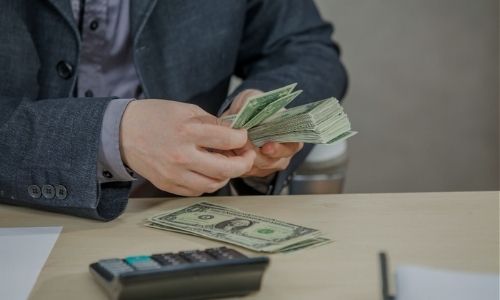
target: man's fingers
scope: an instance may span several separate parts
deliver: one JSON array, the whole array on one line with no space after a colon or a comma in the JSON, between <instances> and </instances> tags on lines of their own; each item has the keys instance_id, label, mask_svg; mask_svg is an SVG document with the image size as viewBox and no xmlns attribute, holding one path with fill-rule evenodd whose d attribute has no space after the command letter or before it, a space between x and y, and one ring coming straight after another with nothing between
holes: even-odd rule
<instances>
[{"instance_id":1,"label":"man's fingers","mask_svg":"<svg viewBox=\"0 0 500 300\"><path fill-rule=\"evenodd\" d=\"M251 141L247 141L247 143L242 147L238 149L234 149L234 153L238 155L242 155L243 153L247 151L252 150L256 152L260 151L253 145Z\"/></svg>"},{"instance_id":2,"label":"man's fingers","mask_svg":"<svg viewBox=\"0 0 500 300\"><path fill-rule=\"evenodd\" d=\"M234 99L229 109L224 114L224 115L229 114L234 114L239 112L244 105L245 103L250 97L257 96L263 93L262 91L253 89L248 89L239 93Z\"/></svg>"},{"instance_id":3,"label":"man's fingers","mask_svg":"<svg viewBox=\"0 0 500 300\"><path fill-rule=\"evenodd\" d=\"M192 190L199 193L211 193L216 191L228 183L228 179L219 180L212 178L206 176L193 171L183 172L178 181L179 186L190 187L188 188Z\"/></svg>"},{"instance_id":4,"label":"man's fingers","mask_svg":"<svg viewBox=\"0 0 500 300\"><path fill-rule=\"evenodd\" d=\"M281 158L290 157L292 156L302 149L303 145L303 143L280 143L270 142L272 143L267 143L261 148L261 152L265 155L272 158Z\"/></svg>"},{"instance_id":5,"label":"man's fingers","mask_svg":"<svg viewBox=\"0 0 500 300\"><path fill-rule=\"evenodd\" d=\"M280 159L272 158L270 157L262 154L258 154L256 157L255 162L255 167L259 168L260 169L269 169Z\"/></svg>"},{"instance_id":6,"label":"man's fingers","mask_svg":"<svg viewBox=\"0 0 500 300\"><path fill-rule=\"evenodd\" d=\"M204 193L210 193L214 192L218 190L227 184L228 179L220 180L214 179L192 171L183 171L185 172L180 172L176 178L173 182L169 181L162 182L155 184L158 188L174 193L178 195L187 196L198 196Z\"/></svg>"},{"instance_id":7,"label":"man's fingers","mask_svg":"<svg viewBox=\"0 0 500 300\"><path fill-rule=\"evenodd\" d=\"M199 154L191 167L192 170L209 177L219 179L226 179L239 177L250 170L254 162L256 154L254 150L248 150L235 156L227 156L217 153L213 153L202 151L200 150Z\"/></svg>"},{"instance_id":8,"label":"man's fingers","mask_svg":"<svg viewBox=\"0 0 500 300\"><path fill-rule=\"evenodd\" d=\"M247 134L246 130L233 129L223 126L208 124L197 124L192 126L190 132L193 136L197 145L202 147L220 150L230 150L237 149L242 147L246 144L247 140Z\"/></svg>"},{"instance_id":9,"label":"man's fingers","mask_svg":"<svg viewBox=\"0 0 500 300\"><path fill-rule=\"evenodd\" d=\"M166 191L180 196L193 197L197 197L204 193L202 193L183 186L175 185L171 185L168 189L163 189Z\"/></svg>"},{"instance_id":10,"label":"man's fingers","mask_svg":"<svg viewBox=\"0 0 500 300\"><path fill-rule=\"evenodd\" d=\"M189 197L199 196L201 193L195 191L189 188L175 184L171 182L156 182L152 181L152 182L155 186L161 190L181 196L191 196Z\"/></svg>"},{"instance_id":11,"label":"man's fingers","mask_svg":"<svg viewBox=\"0 0 500 300\"><path fill-rule=\"evenodd\" d=\"M284 170L288 167L290 159L288 158L284 158L280 159L274 159L271 163L264 165L257 166L257 165L252 168L253 169L244 176L253 176L262 177L267 176L278 171Z\"/></svg>"}]
</instances>

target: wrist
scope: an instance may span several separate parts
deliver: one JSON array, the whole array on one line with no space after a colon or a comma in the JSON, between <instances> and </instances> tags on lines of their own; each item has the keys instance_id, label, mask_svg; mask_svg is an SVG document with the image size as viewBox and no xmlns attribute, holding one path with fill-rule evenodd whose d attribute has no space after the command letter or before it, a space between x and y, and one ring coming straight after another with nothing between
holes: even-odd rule
<instances>
[{"instance_id":1,"label":"wrist","mask_svg":"<svg viewBox=\"0 0 500 300\"><path fill-rule=\"evenodd\" d=\"M101 131L100 144L98 154L97 174L99 182L126 181L134 180L133 178L124 165L120 149L120 125L124 112L127 107L134 99L113 99L108 105L104 114L102 124Z\"/></svg>"},{"instance_id":2,"label":"wrist","mask_svg":"<svg viewBox=\"0 0 500 300\"><path fill-rule=\"evenodd\" d=\"M129 145L134 142L129 140L130 138L130 132L131 124L134 118L135 112L140 101L131 101L127 106L124 112L120 123L119 130L119 148L122 160L124 165L130 166L129 158L127 149Z\"/></svg>"}]
</instances>

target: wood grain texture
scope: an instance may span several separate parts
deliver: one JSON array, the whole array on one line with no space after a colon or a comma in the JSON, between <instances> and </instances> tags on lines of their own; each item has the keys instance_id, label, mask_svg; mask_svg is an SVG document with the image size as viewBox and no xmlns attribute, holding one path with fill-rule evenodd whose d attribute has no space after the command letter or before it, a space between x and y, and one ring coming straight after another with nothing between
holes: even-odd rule
<instances>
[{"instance_id":1,"label":"wood grain texture","mask_svg":"<svg viewBox=\"0 0 500 300\"><path fill-rule=\"evenodd\" d=\"M388 252L392 272L397 264L415 264L452 270L482 272L498 272L499 262L499 192L458 192L451 193L367 194L297 196L193 198L173 199L132 199L126 213L115 221L105 223L17 207L0 206L0 227L63 225L63 230L32 292L30 299L72 300L87 299L106 299L105 295L93 280L88 271L89 264L99 259L221 246L221 243L190 236L156 230L142 226L143 220L148 216L167 210L204 200L258 214L317 228L335 241L329 245L289 254L270 254L271 264L265 274L261 291L248 297L248 299L378 299L380 294L377 254L381 249ZM240 248L234 247L250 256L254 254Z\"/></svg>"}]
</instances>

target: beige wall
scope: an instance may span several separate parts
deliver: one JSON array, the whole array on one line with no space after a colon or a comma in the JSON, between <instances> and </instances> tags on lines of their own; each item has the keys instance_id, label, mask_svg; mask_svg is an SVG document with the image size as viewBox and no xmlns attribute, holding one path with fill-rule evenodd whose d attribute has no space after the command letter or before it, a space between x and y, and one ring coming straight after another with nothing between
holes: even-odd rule
<instances>
[{"instance_id":1,"label":"beige wall","mask_svg":"<svg viewBox=\"0 0 500 300\"><path fill-rule=\"evenodd\" d=\"M499 50L498 0L317 0L323 17L334 22L336 29L334 37L340 44L343 50L343 59L350 74L350 89L344 104L354 126L360 133L350 141L349 148L351 162L347 180L347 192L400 192L466 190L487 190L498 189L499 147L498 115L499 111Z\"/></svg>"}]
</instances>

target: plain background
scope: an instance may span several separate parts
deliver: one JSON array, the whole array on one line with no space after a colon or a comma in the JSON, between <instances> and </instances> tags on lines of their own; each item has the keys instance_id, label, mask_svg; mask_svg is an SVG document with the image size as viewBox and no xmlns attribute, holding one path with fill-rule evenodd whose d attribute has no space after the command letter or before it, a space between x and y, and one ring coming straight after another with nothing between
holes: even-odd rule
<instances>
[{"instance_id":1,"label":"plain background","mask_svg":"<svg viewBox=\"0 0 500 300\"><path fill-rule=\"evenodd\" d=\"M336 29L333 37L342 47L342 58L350 75L350 87L344 103L354 128L361 133L349 140L349 165L345 192L405 192L499 190L499 31L499 4L497 0L316 0L323 18L333 22Z\"/></svg>"}]
</instances>

